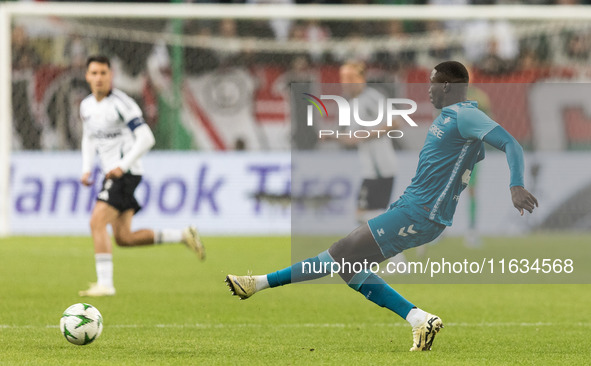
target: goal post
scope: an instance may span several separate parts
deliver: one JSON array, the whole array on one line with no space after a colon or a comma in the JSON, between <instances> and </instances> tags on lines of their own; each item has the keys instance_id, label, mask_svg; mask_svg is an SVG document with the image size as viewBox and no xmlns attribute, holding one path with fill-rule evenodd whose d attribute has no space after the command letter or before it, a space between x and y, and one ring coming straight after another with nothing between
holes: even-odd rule
<instances>
[{"instance_id":1,"label":"goal post","mask_svg":"<svg viewBox=\"0 0 591 366\"><path fill-rule=\"evenodd\" d=\"M10 179L11 126L12 124L11 101L11 61L10 30L11 18L6 4L0 4L0 237L8 235L10 232L9 224L10 206L10 191L9 189Z\"/></svg>"},{"instance_id":2,"label":"goal post","mask_svg":"<svg viewBox=\"0 0 591 366\"><path fill-rule=\"evenodd\" d=\"M180 36L174 32L160 32L156 29L129 29L105 26L97 26L97 21L88 25L83 21L93 19L107 19L116 22L124 19L149 20L213 20L230 19L247 21L282 19L286 20L325 21L368 21L383 22L395 20L429 21L506 20L518 25L515 33L522 38L537 33L552 39L553 33L572 30L588 32L591 18L591 6L535 6L513 5L473 6L404 5L290 5L268 4L263 5L247 4L157 4L97 3L5 2L0 4L0 236L10 235L10 159L13 130L12 123L16 106L12 106L11 29L17 19L76 19L82 21L70 25L69 31L76 31L88 39L93 38L93 32L100 32L100 37L119 41L129 39L151 46L161 40L168 46L198 49L205 48L222 51L233 46L233 42L222 41L218 38L206 42L198 35ZM319 41L313 44L298 41L241 37L234 39L240 47L253 47L268 54L292 54L307 52L312 48L328 52L337 51L348 46L351 41L345 37ZM406 50L411 49L421 55L428 55L429 49L439 41L426 34L414 34L406 39L394 39L385 35L366 37L361 33L363 44L375 50ZM443 34L451 45L460 47L466 35L451 32ZM560 28L554 29L547 25L551 22L560 22ZM549 57L558 60L562 59L559 51ZM561 50L562 44L555 45L553 51ZM585 64L587 60L578 60L577 66ZM179 62L178 54L173 62ZM182 92L176 88L177 95Z\"/></svg>"}]
</instances>

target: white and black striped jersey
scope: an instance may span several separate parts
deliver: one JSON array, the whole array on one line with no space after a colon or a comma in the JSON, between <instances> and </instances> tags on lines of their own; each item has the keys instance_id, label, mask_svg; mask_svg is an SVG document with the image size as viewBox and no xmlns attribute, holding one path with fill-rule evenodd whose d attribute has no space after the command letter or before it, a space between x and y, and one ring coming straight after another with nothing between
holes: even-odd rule
<instances>
[{"instance_id":1,"label":"white and black striped jersey","mask_svg":"<svg viewBox=\"0 0 591 366\"><path fill-rule=\"evenodd\" d=\"M80 107L80 114L83 124L82 154L83 166L83 173L91 171L94 158L98 153L101 168L105 174L115 168L119 167L124 171L138 176L144 173L140 157L154 145L154 137L148 125L144 122L141 109L134 100L118 89L113 89L106 97L99 101L91 94L82 101Z\"/></svg>"}]
</instances>

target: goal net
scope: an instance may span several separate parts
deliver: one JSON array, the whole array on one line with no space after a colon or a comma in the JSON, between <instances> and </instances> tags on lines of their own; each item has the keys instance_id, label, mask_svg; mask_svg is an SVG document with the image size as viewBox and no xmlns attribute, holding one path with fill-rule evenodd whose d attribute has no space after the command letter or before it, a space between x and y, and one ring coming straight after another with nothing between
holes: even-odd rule
<instances>
[{"instance_id":1,"label":"goal net","mask_svg":"<svg viewBox=\"0 0 591 366\"><path fill-rule=\"evenodd\" d=\"M479 85L475 98L525 147L530 157L527 176L543 197L553 181L553 166L564 166L560 153L577 152L585 157L591 147L591 109L585 100L568 98L549 112L539 94L584 95L591 73L591 11L580 7L533 7L343 6L219 5L31 4L1 4L2 48L0 54L2 71L0 164L2 168L0 233L8 233L10 153L34 151L68 151L80 149L81 129L77 106L89 92L85 79L85 59L95 53L111 57L115 86L137 100L157 139L156 150L237 151L289 152L293 148L316 148L315 135L292 128L290 83L339 83L339 66L349 58L366 62L368 82L387 84L398 92L414 83L427 83L432 67L443 60L457 59L470 67L471 81ZM577 228L591 228L591 178L577 171L567 184L572 195L555 199L554 210L534 225L559 230L577 216ZM401 142L395 148L415 154L423 137ZM432 119L432 115L419 117L419 126L425 132ZM554 82L546 91L531 85ZM584 86L578 92L567 88L575 82ZM506 115L507 106L520 114ZM556 118L544 118L548 112Z\"/></svg>"}]
</instances>

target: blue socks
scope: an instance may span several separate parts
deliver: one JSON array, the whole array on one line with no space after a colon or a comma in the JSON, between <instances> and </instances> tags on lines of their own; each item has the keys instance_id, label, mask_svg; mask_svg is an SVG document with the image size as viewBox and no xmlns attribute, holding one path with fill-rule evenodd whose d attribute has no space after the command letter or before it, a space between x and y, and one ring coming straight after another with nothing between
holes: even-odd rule
<instances>
[{"instance_id":1,"label":"blue socks","mask_svg":"<svg viewBox=\"0 0 591 366\"><path fill-rule=\"evenodd\" d=\"M362 272L354 275L349 282L348 285L355 290L361 293L369 300L394 312L404 319L405 319L414 305L407 300L398 293L380 277L370 272ZM271 288L297 282L307 281L321 278L331 273L331 263L335 261L330 255L327 250L316 256L294 264L281 270L267 274L267 280Z\"/></svg>"},{"instance_id":2,"label":"blue socks","mask_svg":"<svg viewBox=\"0 0 591 366\"><path fill-rule=\"evenodd\" d=\"M357 291L361 293L369 300L382 307L385 307L394 312L405 320L410 310L415 306L398 293L380 277L372 273L368 277L359 287Z\"/></svg>"},{"instance_id":3,"label":"blue socks","mask_svg":"<svg viewBox=\"0 0 591 366\"><path fill-rule=\"evenodd\" d=\"M291 266L275 272L267 274L267 280L271 288L288 284L294 282L300 282L318 279L330 274L331 264L334 260L326 250L318 255L318 256L307 259L301 262L296 263Z\"/></svg>"}]
</instances>

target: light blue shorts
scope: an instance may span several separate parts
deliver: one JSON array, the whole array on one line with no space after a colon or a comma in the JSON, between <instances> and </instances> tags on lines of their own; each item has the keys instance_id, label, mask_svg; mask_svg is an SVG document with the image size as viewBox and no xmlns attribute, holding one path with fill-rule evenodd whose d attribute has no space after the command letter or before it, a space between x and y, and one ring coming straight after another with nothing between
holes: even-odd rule
<instances>
[{"instance_id":1,"label":"light blue shorts","mask_svg":"<svg viewBox=\"0 0 591 366\"><path fill-rule=\"evenodd\" d=\"M369 227L384 257L389 258L407 249L419 246L432 241L442 233L446 226L430 220L422 215L412 208L408 202L401 198L390 205L389 209L384 213L368 221Z\"/></svg>"}]
</instances>

